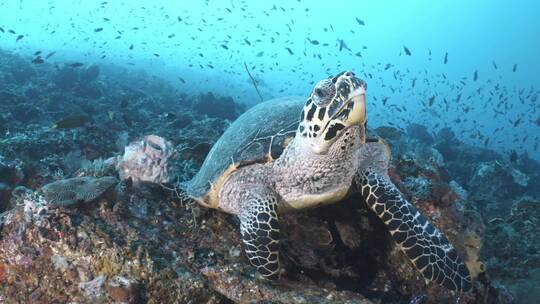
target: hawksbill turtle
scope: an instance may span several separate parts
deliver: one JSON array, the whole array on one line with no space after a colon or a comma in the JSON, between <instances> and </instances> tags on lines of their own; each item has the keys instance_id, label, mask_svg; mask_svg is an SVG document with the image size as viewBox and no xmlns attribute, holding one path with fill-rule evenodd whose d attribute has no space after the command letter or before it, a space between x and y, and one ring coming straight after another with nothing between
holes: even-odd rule
<instances>
[{"instance_id":1,"label":"hawksbill turtle","mask_svg":"<svg viewBox=\"0 0 540 304\"><path fill-rule=\"evenodd\" d=\"M338 202L352 193L360 192L370 209L385 223L397 245L406 255L427 281L433 281L451 290L462 292L469 291L472 287L471 277L467 268L449 240L410 203L405 198L393 184L387 174L390 156L390 148L380 139L366 139L366 83L350 72L343 72L318 82L307 100L299 97L290 97L271 100L256 105L242 115L227 129L208 154L199 172L182 186L188 195L202 205L236 215L240 218L240 232L246 255L251 263L263 277L271 280L278 279L280 274L279 253L280 229L278 219L282 213Z\"/></svg>"}]
</instances>

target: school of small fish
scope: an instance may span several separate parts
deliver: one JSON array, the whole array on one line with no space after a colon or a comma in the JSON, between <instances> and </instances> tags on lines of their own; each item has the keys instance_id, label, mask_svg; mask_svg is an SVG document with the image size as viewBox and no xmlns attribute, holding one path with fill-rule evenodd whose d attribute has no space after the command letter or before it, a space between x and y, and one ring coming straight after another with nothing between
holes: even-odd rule
<instances>
[{"instance_id":1,"label":"school of small fish","mask_svg":"<svg viewBox=\"0 0 540 304\"><path fill-rule=\"evenodd\" d=\"M298 41L293 41L299 24L293 18L278 26L270 22L258 21L245 1L233 1L202 17L192 15L186 10L170 12L165 6L152 5L136 7L126 1L117 3L133 16L133 22L121 28L111 25L114 17L107 15L109 2L105 1L98 4L92 14L93 19L90 28L77 13L71 17L69 26L74 34L73 41L83 36L85 42L90 43L100 59L108 58L111 44L115 41L123 42L125 65L133 66L138 64L131 54L136 50L149 55L154 60L164 60L175 55L176 50L183 47L185 40L197 41L199 33L212 32L211 37L189 51L193 56L185 58L184 65L189 68L245 77L244 61L257 78L264 79L265 74L275 71L286 72L297 75L298 80L311 86L323 76L307 71L308 62L317 62L321 70L330 75L342 70L353 68L373 87L379 88L370 96L370 120L378 124L384 123L401 129L413 122L427 124L434 132L444 127L451 127L461 139L467 139L481 146L512 147L519 150L537 151L540 140L540 108L537 102L540 91L537 87L522 88L509 86L495 78L487 76L496 70L508 73L519 73L518 62L508 67L489 59L492 71L471 68L469 74L458 79L449 77L445 72L432 72L427 69L414 70L403 68L397 62L378 62L374 64L366 64L364 59L369 51L368 46L354 47L345 38L344 32L360 36L362 31L370 25L362 15L350 20L348 28L338 27L329 20L313 25L336 39L331 40L308 33L300 47ZM444 50L437 51L417 49L402 44L402 49L395 50L396 57L405 60L422 57L444 67L453 66L452 54ZM289 7L269 3L268 8L261 13L269 18L302 9L307 17L310 13L310 3L299 0ZM10 39L18 44L26 43L33 38L29 33L23 33L0 21L0 39ZM59 59L54 55L62 50L34 50L29 61L37 66L49 60ZM75 115L57 123L55 128L74 127L88 123L90 118ZM167 54L152 49L152 45L143 39L137 41L133 36L163 36L163 43L159 49L171 51ZM259 23L247 32L239 32L235 26L225 22L232 18ZM149 27L147 15L157 17L163 24L161 33L146 33ZM288 95L295 84L287 80L286 85L270 93L274 95ZM52 37L65 25L49 22L44 29ZM188 73L175 76L180 87L192 85ZM62 64L74 68L84 67L88 63L77 61L69 61ZM283 56L290 56L295 64L284 65L280 63ZM209 50L219 53L220 63L207 54ZM49 14L53 14L56 8L54 1L49 1ZM356 66L345 65L343 58L354 59ZM244 58L245 49L252 53L251 58ZM264 44L271 43L275 48L259 47ZM127 106L127 100L122 100L121 107ZM216 5L206 0L205 6ZM410 106L414 100L416 106ZM99 37L110 37L104 40Z\"/></svg>"}]
</instances>

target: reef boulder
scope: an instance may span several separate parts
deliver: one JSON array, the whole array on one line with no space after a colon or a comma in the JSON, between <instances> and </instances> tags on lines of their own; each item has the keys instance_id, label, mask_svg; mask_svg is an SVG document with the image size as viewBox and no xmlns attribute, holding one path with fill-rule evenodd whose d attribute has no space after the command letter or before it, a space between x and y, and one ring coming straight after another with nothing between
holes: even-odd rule
<instances>
[{"instance_id":1,"label":"reef boulder","mask_svg":"<svg viewBox=\"0 0 540 304\"><path fill-rule=\"evenodd\" d=\"M407 128L407 134L411 137L423 142L427 143L431 143L435 140L434 139L432 135L428 130L426 126L416 123L411 123Z\"/></svg>"},{"instance_id":2,"label":"reef boulder","mask_svg":"<svg viewBox=\"0 0 540 304\"><path fill-rule=\"evenodd\" d=\"M216 97L213 93L209 92L204 94L200 94L193 102L193 107L196 112L200 114L204 114L210 117L220 118L229 120L233 120L241 114L244 110L246 109L233 101L232 97Z\"/></svg>"}]
</instances>

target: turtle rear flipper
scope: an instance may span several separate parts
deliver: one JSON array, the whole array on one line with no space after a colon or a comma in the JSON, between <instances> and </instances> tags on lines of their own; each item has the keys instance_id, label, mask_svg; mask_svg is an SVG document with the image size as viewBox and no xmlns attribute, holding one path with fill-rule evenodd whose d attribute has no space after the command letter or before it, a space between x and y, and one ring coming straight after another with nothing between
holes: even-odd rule
<instances>
[{"instance_id":1,"label":"turtle rear flipper","mask_svg":"<svg viewBox=\"0 0 540 304\"><path fill-rule=\"evenodd\" d=\"M451 290L462 292L470 291L472 287L470 274L466 266L446 237L433 225L411 204L407 201L389 179L380 175L371 169L365 169L357 177L357 182L363 197L368 205L387 226L393 238L399 247L420 271L426 280L435 282Z\"/></svg>"},{"instance_id":2,"label":"turtle rear flipper","mask_svg":"<svg viewBox=\"0 0 540 304\"><path fill-rule=\"evenodd\" d=\"M279 238L280 234L277 213L277 196L275 192L263 186L249 187L245 195L242 209L239 215L241 223L240 227L242 240L244 244L246 254L251 263L263 277L270 280L274 280L279 278Z\"/></svg>"}]
</instances>

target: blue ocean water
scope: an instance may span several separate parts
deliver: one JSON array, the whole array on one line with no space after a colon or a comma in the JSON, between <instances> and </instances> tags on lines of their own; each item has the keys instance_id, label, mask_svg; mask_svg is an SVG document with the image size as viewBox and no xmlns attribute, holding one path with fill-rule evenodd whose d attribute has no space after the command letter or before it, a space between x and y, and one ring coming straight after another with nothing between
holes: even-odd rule
<instances>
[{"instance_id":1,"label":"blue ocean water","mask_svg":"<svg viewBox=\"0 0 540 304\"><path fill-rule=\"evenodd\" d=\"M391 124L402 128L409 122L420 122L435 131L445 126L453 128L463 140L472 144L508 151L528 152L530 157L538 159L538 142L540 138L540 117L538 97L540 43L538 38L540 5L537 1L337 1L159 1L17 1L5 0L0 2L0 47L28 57L40 50L45 54L56 52L48 61L82 61L125 66L131 70L142 69L151 74L169 79L175 86L186 92L215 91L249 105L260 101L244 69L244 62L255 77L264 100L285 95L307 95L318 80L343 70L354 70L369 83L368 107L370 126Z\"/></svg>"}]
</instances>

